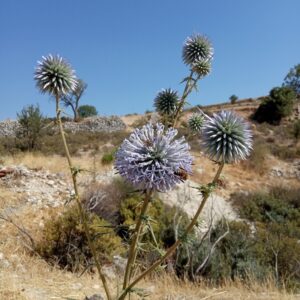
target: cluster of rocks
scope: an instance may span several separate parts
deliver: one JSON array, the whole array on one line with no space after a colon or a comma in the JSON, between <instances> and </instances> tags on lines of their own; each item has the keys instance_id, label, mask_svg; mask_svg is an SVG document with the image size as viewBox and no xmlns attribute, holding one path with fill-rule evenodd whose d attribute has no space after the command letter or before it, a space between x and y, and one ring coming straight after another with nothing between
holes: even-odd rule
<instances>
[{"instance_id":1,"label":"cluster of rocks","mask_svg":"<svg viewBox=\"0 0 300 300\"><path fill-rule=\"evenodd\" d=\"M124 130L127 127L120 117L116 116L104 117L106 116L95 116L84 119L80 122L74 122L70 121L64 122L64 129L68 131L73 133L80 132L111 132ZM0 137L15 137L17 133L20 129L20 123L16 120L6 120L0 122ZM58 127L55 125L51 130L58 131Z\"/></svg>"},{"instance_id":2,"label":"cluster of rocks","mask_svg":"<svg viewBox=\"0 0 300 300\"><path fill-rule=\"evenodd\" d=\"M60 173L53 174L45 170L28 169L27 167L21 165L17 166L2 168L0 170L0 183L4 185L14 192L22 194L26 202L39 207L56 207L64 204L73 194L73 190L71 186L65 182L64 174Z\"/></svg>"},{"instance_id":3,"label":"cluster of rocks","mask_svg":"<svg viewBox=\"0 0 300 300\"><path fill-rule=\"evenodd\" d=\"M64 129L73 133L84 131L93 132L111 132L123 130L127 127L126 126L122 119L117 116L103 117L105 116L94 116L96 117L91 117L87 118L80 122L65 122L64 125Z\"/></svg>"},{"instance_id":4,"label":"cluster of rocks","mask_svg":"<svg viewBox=\"0 0 300 300\"><path fill-rule=\"evenodd\" d=\"M16 133L20 128L19 122L14 120L6 120L1 122L0 123L0 137L12 137L16 136Z\"/></svg>"},{"instance_id":5,"label":"cluster of rocks","mask_svg":"<svg viewBox=\"0 0 300 300\"><path fill-rule=\"evenodd\" d=\"M300 160L295 160L295 161L289 164L282 166L283 165L278 166L274 166L270 171L270 175L275 177L279 177L287 179L293 179L291 178L299 179L300 181Z\"/></svg>"},{"instance_id":6,"label":"cluster of rocks","mask_svg":"<svg viewBox=\"0 0 300 300\"><path fill-rule=\"evenodd\" d=\"M166 193L159 193L159 198L165 203L171 206L177 206L188 214L192 218L197 210L202 200L199 191L195 187L200 185L190 180L188 180L174 188L174 189ZM231 204L224 198L220 196L213 193L208 199L206 204L201 214L201 220L200 218L198 229L200 234L205 233L211 225L215 225L220 219L225 218L228 220L234 220L239 219Z\"/></svg>"}]
</instances>

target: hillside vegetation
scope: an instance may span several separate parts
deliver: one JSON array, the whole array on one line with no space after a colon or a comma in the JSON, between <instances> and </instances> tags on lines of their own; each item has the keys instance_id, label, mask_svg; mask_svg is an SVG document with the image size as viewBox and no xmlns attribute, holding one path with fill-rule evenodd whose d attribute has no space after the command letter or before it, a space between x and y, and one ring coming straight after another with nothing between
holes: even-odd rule
<instances>
[{"instance_id":1,"label":"hillside vegetation","mask_svg":"<svg viewBox=\"0 0 300 300\"><path fill-rule=\"evenodd\" d=\"M249 160L237 165L228 165L221 180L221 184L216 193L228 201L239 218L228 222L222 221L209 233L209 239L202 240L202 245L195 243L188 243L177 251L177 258L172 268L176 270L178 279L170 279L168 275L158 272L157 277L148 278L142 285L151 292L150 299L180 299L180 294L191 299L201 299L207 297L220 299L297 299L286 291L297 293L299 278L299 250L300 227L298 223L300 186L300 159L299 140L293 131L296 115L285 120L279 125L259 124L251 121L251 116L260 103L260 99L254 100L250 99L231 104L226 103L203 107L203 111L210 114L225 108L236 111L251 122L254 133L254 150ZM0 199L1 215L6 216L11 222L1 221L0 268L1 279L0 294L2 299L39 299L55 297L68 297L74 299L83 299L84 295L90 295L101 290L96 277L87 272L78 280L76 272L82 273L88 254L77 245L74 250L79 251L80 255L73 251L57 247L70 247L56 234L66 234L67 225L51 222L60 222L70 214L71 204L64 205L68 198L61 191L53 203L45 200L36 203L29 200L34 196L26 188L26 184L31 176L35 178L35 170L48 170L52 173L61 173L63 183L70 188L66 162L60 154L57 136L43 135L40 141L43 147L34 151L24 152L17 147L8 155L2 155L2 166L13 168L22 164L29 168L29 173L3 177L1 181L1 194ZM112 179L111 162L113 158L107 160L107 155L117 148L133 127L144 124L150 118L151 114L122 117L128 129L111 134L93 133L83 135L76 133L67 135L77 165L82 167L83 171L79 177L81 190L87 202L94 195L105 194L107 200L94 212L102 222L108 222L114 226L123 224L111 241L107 238L110 246L104 246L106 253L103 257L103 262L112 260L114 255L124 253L123 246L118 239L126 240L127 230L132 221L132 210L136 209L138 199L129 195L126 187L117 182L115 187L109 187ZM194 109L185 111L182 121L181 133L186 135L201 169L196 168L189 179L196 183L206 183L213 174L215 166L198 151L199 137L187 134L184 124ZM152 227L162 248L166 246L174 239L173 221L180 219L179 226L184 226L185 211L179 219L173 215L163 217L162 210L165 204L158 202L154 204L153 218L162 217L158 224L164 229ZM229 233L217 245L209 261L199 273L195 272L216 240L229 229ZM75 239L83 245L79 233L74 231L67 239ZM151 248L149 254L143 258L145 264L155 253ZM43 190L36 191L35 196L43 198ZM35 240L35 249L28 238L27 233ZM25 229L26 234L11 223L13 222ZM68 225L80 229L68 219ZM257 236L252 236L253 225L256 229ZM194 256L193 263L189 262L189 255ZM94 186L98 182L103 182L101 187ZM186 277L191 282L179 281ZM76 273L68 273L69 267ZM69 254L64 259L63 253ZM83 261L79 258L84 254ZM129 205L124 211L124 205ZM50 246L55 242L56 247ZM212 284L217 288L211 289ZM196 252L201 248L202 252Z\"/></svg>"}]
</instances>

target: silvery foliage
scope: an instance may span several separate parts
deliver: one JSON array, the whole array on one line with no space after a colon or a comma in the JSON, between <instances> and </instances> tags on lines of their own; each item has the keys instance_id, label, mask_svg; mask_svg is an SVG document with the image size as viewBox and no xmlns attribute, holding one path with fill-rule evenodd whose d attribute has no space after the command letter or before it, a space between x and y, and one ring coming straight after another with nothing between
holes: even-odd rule
<instances>
[{"instance_id":1,"label":"silvery foliage","mask_svg":"<svg viewBox=\"0 0 300 300\"><path fill-rule=\"evenodd\" d=\"M194 113L188 120L188 124L189 128L193 133L197 133L200 132L204 124L205 118L202 114L196 113Z\"/></svg>"},{"instance_id":2,"label":"silvery foliage","mask_svg":"<svg viewBox=\"0 0 300 300\"><path fill-rule=\"evenodd\" d=\"M180 173L183 171L191 174L192 157L189 152L190 148L183 136L179 139L174 139L177 134L177 130L169 127L166 131L164 127L160 122L154 125L150 123L139 129L135 129L128 139L125 139L116 154L115 167L121 175L137 188L145 190L150 189L160 191L165 191L169 190L174 186L184 180Z\"/></svg>"},{"instance_id":3,"label":"silvery foliage","mask_svg":"<svg viewBox=\"0 0 300 300\"><path fill-rule=\"evenodd\" d=\"M172 90L173 89L163 89L162 91L158 93L154 101L154 105L155 107L157 112L162 115L171 115L175 112L179 99L178 93L177 92Z\"/></svg>"},{"instance_id":4,"label":"silvery foliage","mask_svg":"<svg viewBox=\"0 0 300 300\"><path fill-rule=\"evenodd\" d=\"M54 56L53 57L50 53L47 57L42 56L42 61L38 61L38 65L35 70L35 74L34 79L36 80L36 84L42 93L48 93L54 96L59 96L59 97L75 90L77 85L77 80L74 71L68 62L58 55Z\"/></svg>"},{"instance_id":5,"label":"silvery foliage","mask_svg":"<svg viewBox=\"0 0 300 300\"><path fill-rule=\"evenodd\" d=\"M197 73L201 76L204 76L208 74L210 70L210 61L213 56L213 49L211 44L207 37L198 34L187 38L184 45L182 54L183 60L185 64L191 67L191 69Z\"/></svg>"},{"instance_id":6,"label":"silvery foliage","mask_svg":"<svg viewBox=\"0 0 300 300\"><path fill-rule=\"evenodd\" d=\"M240 117L230 111L221 111L220 113L214 114L212 118L208 118L203 127L202 132L202 137L204 150L211 159L220 162L231 163L246 159L250 154L252 147L252 134L248 124Z\"/></svg>"}]
</instances>

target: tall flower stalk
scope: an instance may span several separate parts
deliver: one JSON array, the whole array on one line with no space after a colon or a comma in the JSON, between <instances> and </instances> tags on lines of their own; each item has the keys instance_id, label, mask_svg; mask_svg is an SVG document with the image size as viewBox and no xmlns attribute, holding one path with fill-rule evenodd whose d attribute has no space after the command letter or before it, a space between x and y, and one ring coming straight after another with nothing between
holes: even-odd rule
<instances>
[{"instance_id":1,"label":"tall flower stalk","mask_svg":"<svg viewBox=\"0 0 300 300\"><path fill-rule=\"evenodd\" d=\"M216 162L219 166L213 179L209 184L199 187L198 189L202 196L202 200L194 216L184 232L165 253L165 254L154 263L146 270L139 275L130 283L131 273L126 270L125 280L123 286L123 291L117 300L123 300L141 280L150 273L172 255L177 248L182 242L184 238L190 234L196 223L209 197L217 185L219 179L225 164L239 161L247 158L252 148L252 135L246 123L243 119L230 112L222 112L213 116L213 118L207 118L203 127L202 132L204 137L205 153L212 159L217 158ZM159 157L153 154L152 143L141 143L141 140L133 138L131 147L126 142L123 144L127 151L124 149L119 152L128 155L128 158L122 156L120 165L123 166L130 162L133 168L137 168L137 173L138 179L144 173L145 161L147 166L149 162L149 157ZM133 251L129 253L128 265L134 263L132 257ZM139 132L144 141L147 141L148 134ZM133 180L133 176L126 173L122 170L122 174ZM137 222L141 222L142 216L141 214ZM136 244L138 237L132 241ZM143 208L147 205L145 200ZM207 146L212 144L212 148ZM144 160L139 159L144 156ZM179 156L183 157L181 152ZM143 181L139 184L145 184ZM145 183L149 186L149 182ZM154 164L156 165L154 158ZM150 178L153 179L152 175Z\"/></svg>"},{"instance_id":2,"label":"tall flower stalk","mask_svg":"<svg viewBox=\"0 0 300 300\"><path fill-rule=\"evenodd\" d=\"M75 196L76 201L90 250L94 259L97 270L104 287L106 294L108 300L112 299L105 276L102 271L100 263L98 259L93 240L90 234L88 225L87 216L81 204L78 188L77 181L78 170L73 165L61 119L61 110L59 104L62 96L70 92L74 91L77 85L77 80L74 72L70 65L60 56L56 56L48 55L47 57L43 57L43 61L39 62L35 72L35 78L37 86L42 93L48 93L55 97L56 107L56 116L66 155L69 167L71 173Z\"/></svg>"},{"instance_id":3,"label":"tall flower stalk","mask_svg":"<svg viewBox=\"0 0 300 300\"><path fill-rule=\"evenodd\" d=\"M192 230L196 224L201 213L213 189L216 185L219 179L225 163L223 162L218 164L219 166L214 178L211 183L204 187L199 188L203 198L200 205L197 210L193 218L187 227L182 235L182 237L177 239L169 249L168 249L164 255L151 265L148 269L143 272L128 285L125 288L123 285L123 290L121 294L117 300L124 300L127 295L138 283L155 269L159 266L169 257L170 257L182 242L184 237L191 233Z\"/></svg>"},{"instance_id":4,"label":"tall flower stalk","mask_svg":"<svg viewBox=\"0 0 300 300\"><path fill-rule=\"evenodd\" d=\"M138 245L143 226L143 222L146 218L147 211L153 191L167 191L184 180L181 174L182 171L189 173L191 172L192 157L189 153L189 147L183 138L175 139L178 130L171 128L166 130L163 125L158 123L157 125L147 124L140 129L136 129L122 144L116 155L116 159L115 166L119 173L135 187L144 191L144 199L140 214L137 219L128 254L128 259L123 284L123 290L126 290L132 276L138 250Z\"/></svg>"}]
</instances>

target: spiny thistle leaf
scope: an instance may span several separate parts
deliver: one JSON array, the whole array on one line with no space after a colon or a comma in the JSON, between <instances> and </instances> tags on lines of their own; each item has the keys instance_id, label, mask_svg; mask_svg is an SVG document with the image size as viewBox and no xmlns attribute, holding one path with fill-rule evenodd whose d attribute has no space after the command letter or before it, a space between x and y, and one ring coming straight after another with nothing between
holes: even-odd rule
<instances>
[{"instance_id":1,"label":"spiny thistle leaf","mask_svg":"<svg viewBox=\"0 0 300 300\"><path fill-rule=\"evenodd\" d=\"M252 132L250 131L248 123L234 113L229 111L222 111L219 113L213 115L213 118L209 118L205 123L202 130L203 147L207 155L212 159L219 162L231 163L246 159L250 154L252 147Z\"/></svg>"},{"instance_id":2,"label":"spiny thistle leaf","mask_svg":"<svg viewBox=\"0 0 300 300\"><path fill-rule=\"evenodd\" d=\"M179 139L175 139L177 132L175 128L170 128L165 131L163 124L157 123L156 125L148 124L139 129L135 129L128 139L125 139L120 148L116 154L115 167L121 175L136 187L143 189L151 189L161 191L165 191L169 190L174 186L184 180L180 171L191 173L192 157L189 152L190 148L183 136Z\"/></svg>"},{"instance_id":3,"label":"spiny thistle leaf","mask_svg":"<svg viewBox=\"0 0 300 300\"><path fill-rule=\"evenodd\" d=\"M168 115L168 116L174 113L176 109L179 99L178 93L177 92L170 89L165 89L160 92L157 95L154 101L154 105L156 109L157 112L162 115Z\"/></svg>"},{"instance_id":4,"label":"spiny thistle leaf","mask_svg":"<svg viewBox=\"0 0 300 300\"><path fill-rule=\"evenodd\" d=\"M198 34L187 38L184 45L182 55L184 63L192 67L193 65L194 64L200 61L206 61L211 59L213 55L213 49L211 44L207 37Z\"/></svg>"},{"instance_id":5,"label":"spiny thistle leaf","mask_svg":"<svg viewBox=\"0 0 300 300\"><path fill-rule=\"evenodd\" d=\"M43 55L42 60L38 62L38 65L35 70L35 74L34 79L36 80L36 84L42 93L48 93L54 96L59 96L59 97L75 90L77 85L77 81L74 71L68 62L58 55L54 56L50 54L45 57Z\"/></svg>"}]
</instances>

